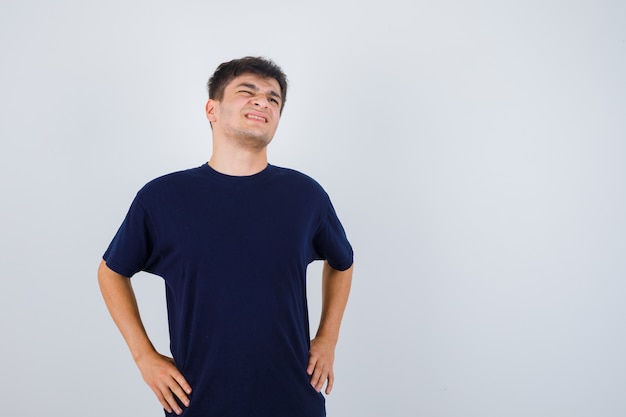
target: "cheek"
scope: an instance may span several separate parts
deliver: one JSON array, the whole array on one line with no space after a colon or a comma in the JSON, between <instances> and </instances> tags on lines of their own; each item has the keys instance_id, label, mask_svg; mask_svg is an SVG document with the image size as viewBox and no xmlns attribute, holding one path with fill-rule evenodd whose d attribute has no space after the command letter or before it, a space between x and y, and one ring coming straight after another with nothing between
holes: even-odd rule
<instances>
[{"instance_id":1,"label":"cheek","mask_svg":"<svg viewBox=\"0 0 626 417\"><path fill-rule=\"evenodd\" d=\"M228 107L221 107L218 113L216 113L216 117L219 119L226 119L231 117L233 113L232 109Z\"/></svg>"}]
</instances>

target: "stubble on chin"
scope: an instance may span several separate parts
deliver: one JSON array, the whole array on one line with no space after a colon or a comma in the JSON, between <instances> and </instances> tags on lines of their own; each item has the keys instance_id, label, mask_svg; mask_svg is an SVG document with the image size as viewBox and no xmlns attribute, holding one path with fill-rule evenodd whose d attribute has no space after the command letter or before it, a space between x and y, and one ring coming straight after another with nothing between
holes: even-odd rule
<instances>
[{"instance_id":1,"label":"stubble on chin","mask_svg":"<svg viewBox=\"0 0 626 417\"><path fill-rule=\"evenodd\" d=\"M229 137L234 141L236 145L240 147L245 148L256 150L261 150L266 147L271 141L271 137L267 134L256 134L248 131L237 129L230 129L227 133L227 137Z\"/></svg>"}]
</instances>

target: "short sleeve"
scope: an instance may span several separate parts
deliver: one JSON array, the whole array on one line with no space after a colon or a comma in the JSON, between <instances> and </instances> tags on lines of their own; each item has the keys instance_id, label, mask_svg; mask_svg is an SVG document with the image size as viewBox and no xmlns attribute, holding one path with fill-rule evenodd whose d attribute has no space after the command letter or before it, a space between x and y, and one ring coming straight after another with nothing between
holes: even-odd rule
<instances>
[{"instance_id":1,"label":"short sleeve","mask_svg":"<svg viewBox=\"0 0 626 417\"><path fill-rule=\"evenodd\" d=\"M138 194L133 202L123 222L103 256L109 268L118 273L127 277L131 277L138 272L143 270L147 270L153 252L154 242L154 234L147 211L142 205Z\"/></svg>"},{"instance_id":2,"label":"short sleeve","mask_svg":"<svg viewBox=\"0 0 626 417\"><path fill-rule=\"evenodd\" d=\"M350 268L353 262L353 250L348 240L344 229L340 221L330 200L326 197L324 212L321 217L320 224L317 230L314 238L313 245L319 259L325 259L333 269L342 271Z\"/></svg>"}]
</instances>

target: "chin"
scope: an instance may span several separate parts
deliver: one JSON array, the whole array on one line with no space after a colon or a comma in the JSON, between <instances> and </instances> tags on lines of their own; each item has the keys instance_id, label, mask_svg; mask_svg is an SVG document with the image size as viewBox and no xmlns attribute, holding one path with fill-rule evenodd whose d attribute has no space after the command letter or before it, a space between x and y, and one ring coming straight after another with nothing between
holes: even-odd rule
<instances>
[{"instance_id":1,"label":"chin","mask_svg":"<svg viewBox=\"0 0 626 417\"><path fill-rule=\"evenodd\" d=\"M271 141L271 137L268 135L262 135L246 134L238 137L238 141L240 145L246 147L256 149L262 149L268 146Z\"/></svg>"},{"instance_id":2,"label":"chin","mask_svg":"<svg viewBox=\"0 0 626 417\"><path fill-rule=\"evenodd\" d=\"M273 134L259 129L231 128L225 131L225 136L229 138L240 147L259 150L268 146L272 139Z\"/></svg>"}]
</instances>

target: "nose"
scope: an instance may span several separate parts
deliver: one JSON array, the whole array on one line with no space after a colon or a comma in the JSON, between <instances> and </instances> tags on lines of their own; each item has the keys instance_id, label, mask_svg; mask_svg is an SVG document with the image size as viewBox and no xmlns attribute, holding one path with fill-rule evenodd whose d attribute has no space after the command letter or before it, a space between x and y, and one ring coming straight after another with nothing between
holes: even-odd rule
<instances>
[{"instance_id":1,"label":"nose","mask_svg":"<svg viewBox=\"0 0 626 417\"><path fill-rule=\"evenodd\" d=\"M268 107L269 103L269 102L265 96L261 95L255 95L253 98L253 104L257 107Z\"/></svg>"}]
</instances>

